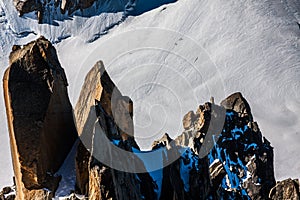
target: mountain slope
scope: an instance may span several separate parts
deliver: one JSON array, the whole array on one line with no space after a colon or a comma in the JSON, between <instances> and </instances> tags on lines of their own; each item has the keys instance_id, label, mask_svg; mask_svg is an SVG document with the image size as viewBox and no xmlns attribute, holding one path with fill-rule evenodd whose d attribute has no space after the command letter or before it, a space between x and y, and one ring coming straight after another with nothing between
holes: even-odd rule
<instances>
[{"instance_id":1,"label":"mountain slope","mask_svg":"<svg viewBox=\"0 0 300 200\"><path fill-rule=\"evenodd\" d=\"M178 126L180 119L174 108L180 105L183 113L194 108L195 102L201 102L207 96L214 96L216 100L222 99L226 94L236 91L242 91L253 105L253 115L261 124L262 130L276 148L275 153L275 165L277 178L287 177L289 173L296 176L299 172L297 154L299 150L298 141L300 137L299 132L299 79L300 67L298 14L295 10L296 6L290 8L292 2L270 1L251 1L241 4L234 1L190 1L181 1L128 20L115 29L111 33L88 45L78 42L78 50L88 46L89 50L86 61L81 58L77 60L63 53L61 60L63 64L81 63L79 74L85 71L84 66L88 63L93 63L98 58L102 58L108 67L108 71L120 88L122 92L132 97L135 102L140 104L135 106L137 126L136 138L140 142L149 143L151 137L143 135L146 130L153 132L152 137L157 138L162 131L167 131L173 134L178 134L182 130ZM64 53L76 39L71 38L57 47ZM76 77L74 83L76 89L80 84L80 77ZM144 105L154 105L152 112ZM71 94L76 99L75 89L71 89ZM144 84L152 84L149 90ZM160 96L163 91L168 98ZM176 99L180 99L181 104L177 103ZM141 114L149 112L146 116ZM168 121L160 124L164 120Z\"/></svg>"}]
</instances>

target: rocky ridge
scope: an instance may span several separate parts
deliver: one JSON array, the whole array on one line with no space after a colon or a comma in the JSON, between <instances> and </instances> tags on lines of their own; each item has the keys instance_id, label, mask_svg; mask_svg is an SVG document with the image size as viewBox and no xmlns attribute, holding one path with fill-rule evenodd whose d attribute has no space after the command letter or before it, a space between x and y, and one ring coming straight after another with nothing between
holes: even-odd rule
<instances>
[{"instance_id":1,"label":"rocky ridge","mask_svg":"<svg viewBox=\"0 0 300 200\"><path fill-rule=\"evenodd\" d=\"M248 103L241 93L234 93L217 105L212 101L199 106L196 112L190 111L183 118L183 133L178 137L173 139L167 134L153 143L151 152L158 152L159 157L152 160L146 159L135 141L132 118L133 114L133 102L129 97L123 96L114 84L106 71L102 62L97 62L87 75L78 101L74 111L74 120L72 108L68 99L66 76L58 61L54 47L45 38L41 38L21 47L15 45L10 56L10 66L4 76L4 89L16 185L16 199L53 199L61 178L54 175L61 166L77 137L81 139L76 150L75 162L76 180L75 191L70 189L68 199L161 199L299 199L299 181L289 179L282 181L276 182L274 177L273 154L273 148L268 140L263 137L258 125L254 120ZM0 195L0 199L15 199L14 188L4 188ZM149 162L161 162L163 168L152 171L148 170Z\"/></svg>"},{"instance_id":2,"label":"rocky ridge","mask_svg":"<svg viewBox=\"0 0 300 200\"><path fill-rule=\"evenodd\" d=\"M178 154L181 155L178 161L173 163L164 169L163 182L168 182L168 188L165 192L163 188L162 194L167 193L164 199L168 199L172 193L175 199L268 199L268 194L270 190L275 184L273 165L273 149L270 145L270 142L262 136L257 124L253 120L249 105L240 93L235 93L221 102L221 106L214 105L209 102L199 106L196 114L192 111L186 114L183 120L185 130L181 136L173 140L166 135L160 140L155 142L153 148L160 148L166 146L173 148L177 148ZM216 134L208 135L209 129L218 119L225 117L223 128L220 135ZM210 144L204 141L213 141L213 146L207 155L199 158L200 149ZM178 180L173 176L167 174L180 174L182 180ZM180 183L172 186L172 182ZM175 145L168 145L173 142ZM173 192L169 191L171 187ZM198 191L201 187L201 192Z\"/></svg>"},{"instance_id":3,"label":"rocky ridge","mask_svg":"<svg viewBox=\"0 0 300 200\"><path fill-rule=\"evenodd\" d=\"M55 24L54 20L63 20L67 19L71 16L77 15L80 16L91 16L98 15L102 13L115 13L120 12L122 13L122 17L118 23L121 23L127 16L132 15L138 15L158 7L161 5L175 2L177 0L156 0L149 2L145 1L131 0L117 0L119 1L111 0L51 0L47 1L41 0L13 0L13 3L21 18L24 14L31 13L37 17L39 23Z\"/></svg>"},{"instance_id":4,"label":"rocky ridge","mask_svg":"<svg viewBox=\"0 0 300 200\"><path fill-rule=\"evenodd\" d=\"M38 0L13 0L13 4L18 12L20 17L28 13L33 13L36 17L39 23L48 23L52 24L54 20L63 20L67 18L76 14L80 15L91 15L103 12L124 12L124 16L127 7L134 8L130 5L135 3L130 1L124 0L117 1L107 0L52 0L48 1Z\"/></svg>"}]
</instances>

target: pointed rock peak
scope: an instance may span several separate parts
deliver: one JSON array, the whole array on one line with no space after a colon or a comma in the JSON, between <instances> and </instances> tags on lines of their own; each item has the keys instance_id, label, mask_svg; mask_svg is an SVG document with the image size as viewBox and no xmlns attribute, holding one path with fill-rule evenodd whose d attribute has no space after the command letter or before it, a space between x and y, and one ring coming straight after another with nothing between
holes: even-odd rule
<instances>
[{"instance_id":1,"label":"pointed rock peak","mask_svg":"<svg viewBox=\"0 0 300 200\"><path fill-rule=\"evenodd\" d=\"M168 133L165 133L160 140L163 141L165 141L170 142L174 140L169 136L169 134Z\"/></svg>"},{"instance_id":2,"label":"pointed rock peak","mask_svg":"<svg viewBox=\"0 0 300 200\"><path fill-rule=\"evenodd\" d=\"M139 152L139 148L134 139L133 134L133 123L132 119L133 113L133 102L129 97L123 96L110 78L104 67L103 63L99 61L94 66L87 75L84 82L78 102L75 109L75 116L78 130L81 140L77 150L76 161L77 186L81 194L85 194L90 199L97 199L101 197L117 199L155 199L154 189L152 184L152 179L148 173L139 174L127 173L127 171L131 171L141 167L146 171L145 166L139 158L131 154L134 162L128 157L125 161L120 158L120 151L115 151L115 146L123 151L132 152L134 148ZM114 170L106 161L111 164L113 160L120 163L121 159L125 171ZM125 180L126 184L123 184Z\"/></svg>"},{"instance_id":3,"label":"pointed rock peak","mask_svg":"<svg viewBox=\"0 0 300 200\"><path fill-rule=\"evenodd\" d=\"M159 147L164 147L171 148L170 143L174 140L167 134L169 133L165 133L161 138L162 139L157 140L152 143L152 147L153 151L155 149L161 148Z\"/></svg>"},{"instance_id":4,"label":"pointed rock peak","mask_svg":"<svg viewBox=\"0 0 300 200\"><path fill-rule=\"evenodd\" d=\"M75 107L74 114L74 115L76 122L77 129L79 136L81 136L83 132L85 125L88 127L88 125L86 125L91 117L94 119L89 123L95 123L96 117L95 112L93 116L92 113L94 110L95 100L100 101L101 94L103 90L103 88L101 82L101 76L104 71L104 68L103 63L99 61L94 66L88 73L85 78L79 98ZM100 69L103 69L102 73Z\"/></svg>"},{"instance_id":5,"label":"pointed rock peak","mask_svg":"<svg viewBox=\"0 0 300 200\"><path fill-rule=\"evenodd\" d=\"M220 103L225 109L228 109L233 110L238 113L240 117L248 117L249 121L252 121L253 119L250 107L247 101L242 95L240 92L235 92L237 93L232 94Z\"/></svg>"},{"instance_id":6,"label":"pointed rock peak","mask_svg":"<svg viewBox=\"0 0 300 200\"><path fill-rule=\"evenodd\" d=\"M48 40L44 36L40 36L38 39L27 44L22 46L18 46L14 45L11 52L9 57L10 69L12 71L16 69L20 75L23 74L20 78L20 82L23 79L29 80L30 78L38 82L43 82L47 83L48 88L50 92L52 92L53 82L53 76L59 76L64 85L68 86L67 79L64 70L61 66L57 56L56 50Z\"/></svg>"},{"instance_id":7,"label":"pointed rock peak","mask_svg":"<svg viewBox=\"0 0 300 200\"><path fill-rule=\"evenodd\" d=\"M74 111L78 132L80 136L84 131L84 127L94 127L91 123L95 123L95 121L88 121L93 118L96 121L96 113L95 105L100 105L101 109L97 111L103 112L111 118L116 124L123 139L126 140L128 136L133 136L133 123L132 119L133 113L133 104L132 100L128 97L122 95L109 76L104 66L102 61L98 61L94 66L88 73L86 77L77 103Z\"/></svg>"}]
</instances>

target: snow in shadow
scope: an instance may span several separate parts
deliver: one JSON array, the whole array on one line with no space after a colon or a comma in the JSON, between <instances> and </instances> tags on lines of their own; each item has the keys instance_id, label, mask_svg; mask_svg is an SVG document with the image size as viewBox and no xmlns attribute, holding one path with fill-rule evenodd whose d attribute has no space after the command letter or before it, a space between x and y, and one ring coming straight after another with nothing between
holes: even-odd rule
<instances>
[{"instance_id":1,"label":"snow in shadow","mask_svg":"<svg viewBox=\"0 0 300 200\"><path fill-rule=\"evenodd\" d=\"M154 9L159 7L165 4L167 4L176 2L176 0L153 0L151 1L147 0L128 0L128 2L125 6L125 14L128 15L132 15L134 16L139 15Z\"/></svg>"},{"instance_id":2,"label":"snow in shadow","mask_svg":"<svg viewBox=\"0 0 300 200\"><path fill-rule=\"evenodd\" d=\"M70 7L64 11L61 10L61 2L58 3L53 0L43 6L43 19L40 23L53 25L58 27L58 23L56 21L72 20L72 17L77 16L84 17L88 18L93 16L97 16L103 13L119 13L119 12L123 13L123 17L121 21L125 20L127 16L137 16L166 4L173 3L178 0L150 0L152 1L146 0L107 0L105 1L101 0L97 0L88 8L84 9L80 9L80 5L76 6Z\"/></svg>"}]
</instances>

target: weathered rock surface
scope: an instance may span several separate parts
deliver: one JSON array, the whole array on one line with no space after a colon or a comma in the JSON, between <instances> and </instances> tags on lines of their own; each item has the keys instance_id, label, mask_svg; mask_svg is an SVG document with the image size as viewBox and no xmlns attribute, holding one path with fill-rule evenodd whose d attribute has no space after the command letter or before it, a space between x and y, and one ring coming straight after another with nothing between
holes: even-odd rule
<instances>
[{"instance_id":1,"label":"weathered rock surface","mask_svg":"<svg viewBox=\"0 0 300 200\"><path fill-rule=\"evenodd\" d=\"M222 106L226 109L233 110L238 113L239 117L245 117L249 118L249 121L253 120L250 107L248 103L245 98L244 98L240 92L238 92L231 95L221 102L221 106Z\"/></svg>"},{"instance_id":2,"label":"weathered rock surface","mask_svg":"<svg viewBox=\"0 0 300 200\"><path fill-rule=\"evenodd\" d=\"M86 77L81 94L75 109L75 116L82 143L79 146L76 159L77 181L77 186L80 194L85 194L90 199L155 199L154 186L152 179L148 173L135 174L117 170L109 167L96 158L92 155L107 155L106 160L117 160L120 156L117 151L113 151L111 144L117 147L126 151L132 151L132 148L139 149L133 137L132 106L132 102L128 97L122 96L109 77L102 63L98 62L91 70ZM105 135L111 145L105 143L101 140L97 140L98 135L94 132L95 126L96 122ZM135 165L132 165L131 159L138 160L138 157L127 158L127 163L121 163L134 170ZM99 150L98 146L103 146Z\"/></svg>"},{"instance_id":3,"label":"weathered rock surface","mask_svg":"<svg viewBox=\"0 0 300 200\"><path fill-rule=\"evenodd\" d=\"M290 179L285 179L287 180L279 181L277 182L275 186L271 189L269 196L270 199L274 200L281 199L298 200L300 199L300 195L299 190L300 190L299 185L299 181L298 179L294 180Z\"/></svg>"},{"instance_id":4,"label":"weathered rock surface","mask_svg":"<svg viewBox=\"0 0 300 200\"><path fill-rule=\"evenodd\" d=\"M67 90L68 85L64 71L59 62L54 47L43 37L42 37L22 47L18 46L14 46L10 56L10 66L6 71L3 79L5 102L9 128L11 149L17 190L17 199L33 199L48 195L44 188L54 192L57 188L60 177L55 177L54 173L58 170L75 141L77 137L77 133L73 118L73 114L72 107L69 101Z\"/></svg>"}]
</instances>

